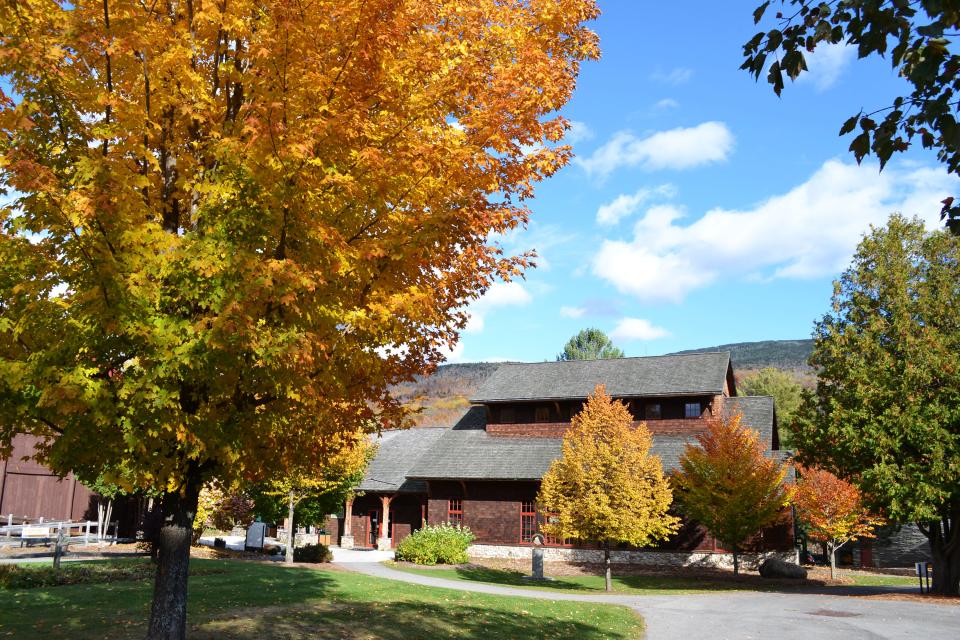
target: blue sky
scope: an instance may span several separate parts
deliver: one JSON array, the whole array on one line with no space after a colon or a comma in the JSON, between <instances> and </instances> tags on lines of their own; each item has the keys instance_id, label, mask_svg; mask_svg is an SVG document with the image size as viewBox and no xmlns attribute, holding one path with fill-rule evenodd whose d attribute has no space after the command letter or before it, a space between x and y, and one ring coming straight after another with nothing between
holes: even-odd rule
<instances>
[{"instance_id":1,"label":"blue sky","mask_svg":"<svg viewBox=\"0 0 960 640\"><path fill-rule=\"evenodd\" d=\"M507 250L536 249L542 258L523 280L498 284L470 307L471 321L450 361L509 360L535 361L554 358L569 337L588 325L605 330L628 355L649 355L732 342L809 337L813 321L828 309L833 280L848 262L859 239L871 223L882 223L894 210L921 217L938 226L939 200L958 191L958 183L940 168L933 153L918 149L894 159L881 174L871 161L858 168L847 148L851 139L836 136L842 121L863 107L868 111L885 106L907 87L884 60L857 60L854 50L840 45L820 49L807 61L811 71L777 98L763 79L758 83L740 69L742 44L756 32L751 16L755 1L662 3L601 0L602 16L593 26L601 37L602 60L583 66L576 95L562 113L575 123L570 137L576 160L538 188L529 229L502 239Z\"/></svg>"}]
</instances>

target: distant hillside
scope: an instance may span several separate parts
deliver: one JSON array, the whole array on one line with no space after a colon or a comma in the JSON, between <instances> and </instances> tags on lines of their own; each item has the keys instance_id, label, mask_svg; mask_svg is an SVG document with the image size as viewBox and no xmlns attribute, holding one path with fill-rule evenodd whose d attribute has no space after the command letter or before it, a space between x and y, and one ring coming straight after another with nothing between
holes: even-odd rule
<instances>
[{"instance_id":1,"label":"distant hillside","mask_svg":"<svg viewBox=\"0 0 960 640\"><path fill-rule=\"evenodd\" d=\"M675 352L676 354L697 353L713 351L730 351L734 369L753 369L765 367L772 367L795 370L810 370L807 361L812 351L813 341L809 339L802 340L776 340L726 344L712 347Z\"/></svg>"},{"instance_id":2,"label":"distant hillside","mask_svg":"<svg viewBox=\"0 0 960 640\"><path fill-rule=\"evenodd\" d=\"M395 396L408 407L422 410L415 419L416 426L448 426L463 413L464 409L469 406L469 399L480 386L498 367L500 363L457 363L439 366L432 376L421 376L414 382L397 385L394 389Z\"/></svg>"},{"instance_id":3,"label":"distant hillside","mask_svg":"<svg viewBox=\"0 0 960 640\"><path fill-rule=\"evenodd\" d=\"M416 426L450 426L469 405L469 400L484 381L499 367L501 363L458 363L439 366L433 375L419 377L415 382L398 385L393 390L396 397L408 407L420 410L415 419ZM694 353L712 351L730 351L735 369L739 375L764 367L774 367L793 371L804 384L812 384L812 374L806 363L812 348L812 340L780 340L728 344L676 353Z\"/></svg>"}]
</instances>

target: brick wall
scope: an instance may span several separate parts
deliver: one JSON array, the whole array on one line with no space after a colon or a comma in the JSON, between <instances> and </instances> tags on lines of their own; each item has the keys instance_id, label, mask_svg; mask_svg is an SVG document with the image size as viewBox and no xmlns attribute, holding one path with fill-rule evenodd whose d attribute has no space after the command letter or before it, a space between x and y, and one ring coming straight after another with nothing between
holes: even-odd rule
<instances>
[{"instance_id":1,"label":"brick wall","mask_svg":"<svg viewBox=\"0 0 960 640\"><path fill-rule=\"evenodd\" d=\"M491 436L506 437L561 438L569 427L570 422L550 422L548 423L525 423L487 424L486 430ZM705 418L681 419L665 419L645 421L648 429L652 435L696 435L704 432L707 427ZM633 421L634 426L640 425L640 421Z\"/></svg>"}]
</instances>

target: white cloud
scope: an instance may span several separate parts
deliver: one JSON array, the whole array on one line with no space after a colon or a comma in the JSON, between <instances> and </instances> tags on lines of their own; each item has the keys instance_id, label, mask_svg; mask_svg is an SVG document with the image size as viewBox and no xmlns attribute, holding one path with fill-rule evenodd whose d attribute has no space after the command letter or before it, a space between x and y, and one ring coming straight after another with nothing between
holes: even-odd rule
<instances>
[{"instance_id":1,"label":"white cloud","mask_svg":"<svg viewBox=\"0 0 960 640\"><path fill-rule=\"evenodd\" d=\"M892 212L921 216L931 228L939 225L940 200L958 189L958 181L943 170L901 165L878 173L876 164L854 165L831 159L799 186L745 210L712 209L685 227L678 224L684 213L679 207L663 205L651 207L635 225L633 241L605 240L593 261L593 273L613 284L620 291L647 301L681 301L688 293L723 278L758 279L825 277L839 273L848 263L855 248L870 224L883 224Z\"/></svg>"},{"instance_id":2,"label":"white cloud","mask_svg":"<svg viewBox=\"0 0 960 640\"><path fill-rule=\"evenodd\" d=\"M596 218L597 222L602 225L612 225L635 212L640 206L655 198L670 198L676 196L676 188L670 184L665 184L652 188L641 188L633 194L622 194L610 202L600 206L597 211Z\"/></svg>"},{"instance_id":3,"label":"white cloud","mask_svg":"<svg viewBox=\"0 0 960 640\"><path fill-rule=\"evenodd\" d=\"M594 137L594 133L587 124L581 121L572 120L570 123L570 127L566 132L564 140L567 143L573 145L580 142L592 139Z\"/></svg>"},{"instance_id":4,"label":"white cloud","mask_svg":"<svg viewBox=\"0 0 960 640\"><path fill-rule=\"evenodd\" d=\"M669 336L670 332L663 328L654 325L646 319L624 317L610 333L610 337L615 340L627 341L640 340L647 341Z\"/></svg>"},{"instance_id":5,"label":"white cloud","mask_svg":"<svg viewBox=\"0 0 960 640\"><path fill-rule=\"evenodd\" d=\"M579 307L561 306L560 311L560 316L568 318L580 318L586 313L587 309L584 307Z\"/></svg>"},{"instance_id":6,"label":"white cloud","mask_svg":"<svg viewBox=\"0 0 960 640\"><path fill-rule=\"evenodd\" d=\"M805 55L808 71L803 73L797 78L797 82L812 82L818 92L822 92L833 86L856 56L856 48L842 43L835 44L820 44L813 53Z\"/></svg>"},{"instance_id":7,"label":"white cloud","mask_svg":"<svg viewBox=\"0 0 960 640\"><path fill-rule=\"evenodd\" d=\"M491 285L484 295L469 305L468 310L469 317L465 332L470 333L478 333L484 330L485 322L485 316L497 308L512 306L521 306L529 304L533 298L520 282L515 280L510 282L497 282Z\"/></svg>"},{"instance_id":8,"label":"white cloud","mask_svg":"<svg viewBox=\"0 0 960 640\"><path fill-rule=\"evenodd\" d=\"M628 130L619 132L587 158L574 160L590 175L604 178L618 168L639 166L646 170L673 169L685 169L726 160L734 147L734 135L723 122L710 121L693 127L681 128L658 132L643 138L638 138Z\"/></svg>"},{"instance_id":9,"label":"white cloud","mask_svg":"<svg viewBox=\"0 0 960 640\"><path fill-rule=\"evenodd\" d=\"M692 77L694 73L692 69L684 67L677 67L666 71L658 70L651 74L651 79L657 82L673 85L679 85L688 82Z\"/></svg>"},{"instance_id":10,"label":"white cloud","mask_svg":"<svg viewBox=\"0 0 960 640\"><path fill-rule=\"evenodd\" d=\"M462 358L464 350L464 346L462 341L459 341L451 347L447 345L444 345L439 348L440 353L442 354L446 362L459 362Z\"/></svg>"},{"instance_id":11,"label":"white cloud","mask_svg":"<svg viewBox=\"0 0 960 640\"><path fill-rule=\"evenodd\" d=\"M661 111L676 108L680 106L676 100L669 98L664 98L654 103L653 108L654 110Z\"/></svg>"}]
</instances>

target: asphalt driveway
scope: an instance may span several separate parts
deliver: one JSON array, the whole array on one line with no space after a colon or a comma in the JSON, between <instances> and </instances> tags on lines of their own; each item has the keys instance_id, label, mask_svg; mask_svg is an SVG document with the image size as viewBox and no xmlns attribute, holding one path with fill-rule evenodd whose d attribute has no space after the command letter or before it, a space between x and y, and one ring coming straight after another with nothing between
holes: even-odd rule
<instances>
[{"instance_id":1,"label":"asphalt driveway","mask_svg":"<svg viewBox=\"0 0 960 640\"><path fill-rule=\"evenodd\" d=\"M496 585L449 580L397 571L379 563L371 556L368 562L355 552L334 561L351 570L378 577L455 590L548 599L599 602L629 606L645 618L648 640L744 640L748 639L805 640L845 640L918 639L932 637L945 640L960 639L960 605L950 605L837 595L754 592L729 592L693 595L661 595L651 596L572 594L518 589Z\"/></svg>"}]
</instances>

